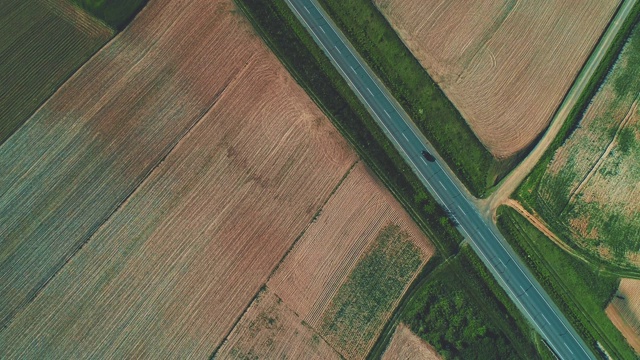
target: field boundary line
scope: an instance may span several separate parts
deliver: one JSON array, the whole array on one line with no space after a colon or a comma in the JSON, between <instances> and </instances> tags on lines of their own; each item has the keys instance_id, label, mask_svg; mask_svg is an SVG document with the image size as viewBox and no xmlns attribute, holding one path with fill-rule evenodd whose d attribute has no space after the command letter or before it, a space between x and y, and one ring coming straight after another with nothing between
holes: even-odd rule
<instances>
[{"instance_id":1,"label":"field boundary line","mask_svg":"<svg viewBox=\"0 0 640 360\"><path fill-rule=\"evenodd\" d=\"M631 105L631 106L624 118L619 124L612 138L604 151L590 170L575 189L571 193L566 205L560 213L563 213L569 205L573 202L575 198L591 179L595 173L599 170L615 145L621 131L629 122L637 108L639 94Z\"/></svg>"},{"instance_id":2,"label":"field boundary line","mask_svg":"<svg viewBox=\"0 0 640 360\"><path fill-rule=\"evenodd\" d=\"M140 180L134 187L114 208L110 213L106 215L103 219L86 238L77 245L75 249L49 277L36 289L28 301L13 313L2 326L2 331L8 328L12 323L14 319L18 316L36 300L49 284L84 247L95 235L99 231L103 228L108 225L110 219L123 208L138 191L141 187L145 185L153 173L164 163L166 159L182 141L211 111L215 106L223 94L239 77L253 60L255 55L252 55L245 64L222 88L213 98L211 103L185 131L170 145L165 155L160 158L156 164L148 170L146 174L143 174Z\"/></svg>"}]
</instances>

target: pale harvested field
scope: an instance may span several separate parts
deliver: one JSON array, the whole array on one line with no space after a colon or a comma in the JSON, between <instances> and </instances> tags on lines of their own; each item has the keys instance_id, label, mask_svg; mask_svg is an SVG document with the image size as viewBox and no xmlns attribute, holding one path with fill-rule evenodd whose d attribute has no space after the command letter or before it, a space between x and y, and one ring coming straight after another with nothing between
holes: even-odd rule
<instances>
[{"instance_id":1,"label":"pale harvested field","mask_svg":"<svg viewBox=\"0 0 640 360\"><path fill-rule=\"evenodd\" d=\"M545 219L550 219L576 243L601 258L627 266L640 266L640 103L640 81L638 77L640 42L640 27L636 27L617 62L608 76L604 84L592 100L578 127L557 151L542 178L536 192L538 211Z\"/></svg>"},{"instance_id":2,"label":"pale harvested field","mask_svg":"<svg viewBox=\"0 0 640 360\"><path fill-rule=\"evenodd\" d=\"M0 144L4 142L20 125L26 121L49 96L83 63L113 36L113 30L72 5L68 0L1 0L0 8Z\"/></svg>"},{"instance_id":3,"label":"pale harvested field","mask_svg":"<svg viewBox=\"0 0 640 360\"><path fill-rule=\"evenodd\" d=\"M216 354L215 359L298 359L319 360L340 359L339 354L334 350L311 328L307 325L278 298L270 290L266 290L254 301L218 352Z\"/></svg>"},{"instance_id":4,"label":"pale harvested field","mask_svg":"<svg viewBox=\"0 0 640 360\"><path fill-rule=\"evenodd\" d=\"M135 21L52 98L0 151L3 171L0 175L2 187L1 235L13 249L2 254L2 311L5 316L22 307L50 275L56 274L30 304L16 315L1 334L0 351L5 358L139 358L206 358L214 351L277 264L357 158L345 141L264 45L230 1L150 2ZM90 240L58 271L64 261L86 238Z\"/></svg>"},{"instance_id":5,"label":"pale harvested field","mask_svg":"<svg viewBox=\"0 0 640 360\"><path fill-rule=\"evenodd\" d=\"M456 106L480 139L497 158L506 158L525 148L546 128L552 116L619 4L621 0L580 0L572 1L556 0L544 2L508 0L488 0L478 1L456 0L403 1L399 0L373 0L413 53Z\"/></svg>"},{"instance_id":6,"label":"pale harvested field","mask_svg":"<svg viewBox=\"0 0 640 360\"><path fill-rule=\"evenodd\" d=\"M401 323L398 326L395 331L391 341L382 357L382 360L440 360L441 358L433 348L428 343L421 339L416 335L412 333L410 329Z\"/></svg>"},{"instance_id":7,"label":"pale harvested field","mask_svg":"<svg viewBox=\"0 0 640 360\"><path fill-rule=\"evenodd\" d=\"M321 213L305 232L268 283L269 288L306 322L321 333L327 313L338 291L352 273L358 262L364 257L374 244L379 233L391 223L400 225L401 229L407 232L412 244L419 250L423 265L432 255L435 249L388 191L372 177L362 163L355 167L323 208ZM353 339L358 348L348 348L336 343L329 343L335 348L341 349L341 354L349 358L352 353L365 353L374 344L369 341L361 341L357 336ZM370 329L372 333L380 333L384 324L372 323ZM389 314L385 313L381 317L385 319ZM410 278L415 278L416 272Z\"/></svg>"},{"instance_id":8,"label":"pale harvested field","mask_svg":"<svg viewBox=\"0 0 640 360\"><path fill-rule=\"evenodd\" d=\"M617 293L605 311L613 323L621 332L627 341L639 355L640 353L640 280L630 279L622 279Z\"/></svg>"}]
</instances>

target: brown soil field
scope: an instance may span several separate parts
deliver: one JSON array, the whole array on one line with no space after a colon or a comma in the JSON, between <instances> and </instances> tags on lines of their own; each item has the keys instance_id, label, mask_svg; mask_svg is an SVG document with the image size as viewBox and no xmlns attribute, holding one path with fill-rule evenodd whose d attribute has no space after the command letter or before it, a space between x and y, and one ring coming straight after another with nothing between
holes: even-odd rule
<instances>
[{"instance_id":1,"label":"brown soil field","mask_svg":"<svg viewBox=\"0 0 640 360\"><path fill-rule=\"evenodd\" d=\"M440 360L441 358L433 348L427 343L416 335L412 333L408 327L401 323L398 326L395 331L391 341L382 357L382 360Z\"/></svg>"},{"instance_id":2,"label":"brown soil field","mask_svg":"<svg viewBox=\"0 0 640 360\"><path fill-rule=\"evenodd\" d=\"M254 301L215 356L215 359L313 359L321 360L340 359L340 355L333 349L311 328L307 325L276 296L271 291L265 290Z\"/></svg>"},{"instance_id":3,"label":"brown soil field","mask_svg":"<svg viewBox=\"0 0 640 360\"><path fill-rule=\"evenodd\" d=\"M497 158L507 158L528 146L547 126L553 114L617 8L621 0L548 1L543 4L529 1L501 0L470 1L464 0L433 0L427 1L373 0L416 57L453 102L482 142Z\"/></svg>"},{"instance_id":4,"label":"brown soil field","mask_svg":"<svg viewBox=\"0 0 640 360\"><path fill-rule=\"evenodd\" d=\"M337 190L285 259L268 283L268 287L307 323L315 329L322 329L324 318L339 289L353 271L355 266L373 244L377 234L391 222L397 224L410 234L411 241L420 250L423 265L435 251L433 246L388 191L374 179L363 164L358 163ZM374 343L363 344L358 351L365 354ZM371 324L374 332L379 332L384 324ZM343 356L350 357L345 351L340 351ZM333 347L338 346L330 342Z\"/></svg>"},{"instance_id":5,"label":"brown soil field","mask_svg":"<svg viewBox=\"0 0 640 360\"><path fill-rule=\"evenodd\" d=\"M341 136L253 32L231 1L151 1L125 31L104 48L0 149L0 173L1 237L6 239L0 265L3 316L14 315L0 335L0 353L7 358L101 358L206 358L221 342L283 256L357 159Z\"/></svg>"},{"instance_id":6,"label":"brown soil field","mask_svg":"<svg viewBox=\"0 0 640 360\"><path fill-rule=\"evenodd\" d=\"M48 97L81 65L113 36L113 30L65 0L3 0L0 5L0 72L0 145L27 120Z\"/></svg>"},{"instance_id":7,"label":"brown soil field","mask_svg":"<svg viewBox=\"0 0 640 360\"><path fill-rule=\"evenodd\" d=\"M630 279L622 279L618 291L607 308L606 313L613 323L621 332L627 341L639 355L640 353L640 280Z\"/></svg>"}]
</instances>

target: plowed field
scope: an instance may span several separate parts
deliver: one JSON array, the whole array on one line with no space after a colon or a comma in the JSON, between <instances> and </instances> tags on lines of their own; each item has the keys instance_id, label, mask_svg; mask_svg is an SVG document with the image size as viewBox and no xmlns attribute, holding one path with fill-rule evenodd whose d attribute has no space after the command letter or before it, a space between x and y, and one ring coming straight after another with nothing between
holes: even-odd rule
<instances>
[{"instance_id":1,"label":"plowed field","mask_svg":"<svg viewBox=\"0 0 640 360\"><path fill-rule=\"evenodd\" d=\"M293 312L289 309L285 303L268 290L259 295L234 329L227 340L216 355L215 359L296 359L321 360L340 359L339 354L334 350Z\"/></svg>"},{"instance_id":2,"label":"plowed field","mask_svg":"<svg viewBox=\"0 0 640 360\"><path fill-rule=\"evenodd\" d=\"M613 298L606 310L608 316L617 328L621 331L625 338L638 354L640 354L640 280L628 279L622 279L617 294Z\"/></svg>"},{"instance_id":3,"label":"plowed field","mask_svg":"<svg viewBox=\"0 0 640 360\"><path fill-rule=\"evenodd\" d=\"M63 82L113 35L113 30L75 7L68 0L2 0L0 6L0 144L6 140L17 128L33 114L36 110Z\"/></svg>"},{"instance_id":4,"label":"plowed field","mask_svg":"<svg viewBox=\"0 0 640 360\"><path fill-rule=\"evenodd\" d=\"M465 0L431 0L427 1L373 0L403 39L409 48L460 111L480 139L497 158L506 158L528 146L547 126L553 114L617 8L619 0L546 1L542 4L534 1L500 0L469 1Z\"/></svg>"},{"instance_id":5,"label":"plowed field","mask_svg":"<svg viewBox=\"0 0 640 360\"><path fill-rule=\"evenodd\" d=\"M4 329L1 334L0 351L6 358L94 358L98 357L131 358L206 358L218 346L267 277L355 161L355 155L325 117L258 38L230 1L174 1L151 1L130 26L85 65L0 150L0 238L4 239L0 268L0 300Z\"/></svg>"},{"instance_id":6,"label":"plowed field","mask_svg":"<svg viewBox=\"0 0 640 360\"><path fill-rule=\"evenodd\" d=\"M358 332L348 335L338 322L335 310L343 304L357 304L357 302L341 302L346 298L340 296L340 291L359 268L372 253L381 256L379 264L390 269L399 269L411 262L410 258L415 254L423 265L434 252L434 248L399 205L381 184L377 183L362 164L358 164L347 177L288 255L268 283L268 287L305 321L324 336L329 336L329 343L347 358L364 356L373 344L392 308L415 275L420 266L412 267L406 277L399 278L401 288L398 294L382 299L374 307L367 303L365 307L373 313L359 333L356 324L358 319L353 320L348 328ZM376 298L374 293L354 293L350 294L366 302ZM390 245L380 245L382 234L391 233ZM369 283L379 285L381 280L370 274ZM337 326L337 332L330 331L332 324ZM388 273L389 278L396 275ZM361 267L358 274L364 272ZM340 340L348 337L348 341ZM409 258L402 258L408 254Z\"/></svg>"},{"instance_id":7,"label":"plowed field","mask_svg":"<svg viewBox=\"0 0 640 360\"><path fill-rule=\"evenodd\" d=\"M416 335L412 333L408 327L401 323L398 326L388 347L382 357L382 360L407 360L411 359L416 360L439 360L441 358L433 348L427 343Z\"/></svg>"}]
</instances>

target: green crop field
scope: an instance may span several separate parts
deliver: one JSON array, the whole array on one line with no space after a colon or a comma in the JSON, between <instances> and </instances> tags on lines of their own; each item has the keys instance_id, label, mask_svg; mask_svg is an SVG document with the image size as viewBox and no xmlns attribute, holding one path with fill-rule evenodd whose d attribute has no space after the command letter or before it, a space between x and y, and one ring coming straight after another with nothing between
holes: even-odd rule
<instances>
[{"instance_id":1,"label":"green crop field","mask_svg":"<svg viewBox=\"0 0 640 360\"><path fill-rule=\"evenodd\" d=\"M527 207L534 210L551 226L554 231L582 253L600 263L612 264L615 268L637 272L640 267L640 189L640 112L638 108L640 84L640 28L635 26L617 60L604 81L590 101L584 112L578 116L576 128L553 153L548 155L519 189L518 198Z\"/></svg>"},{"instance_id":2,"label":"green crop field","mask_svg":"<svg viewBox=\"0 0 640 360\"><path fill-rule=\"evenodd\" d=\"M40 1L4 0L0 4L0 69L0 134L0 144L4 142L20 125L24 123L43 102L80 66L113 35L113 31L106 26L89 18L80 18L70 11L64 2Z\"/></svg>"},{"instance_id":3,"label":"green crop field","mask_svg":"<svg viewBox=\"0 0 640 360\"><path fill-rule=\"evenodd\" d=\"M413 276L419 269L422 262L418 248L413 244L406 233L400 230L399 226L391 224L381 230L368 253L360 259L344 284L340 287L329 308L323 316L320 331L328 342L341 349L341 353L362 356L366 354L367 345L374 340L389 314L393 309L393 304L401 297L404 290Z\"/></svg>"},{"instance_id":4,"label":"green crop field","mask_svg":"<svg viewBox=\"0 0 640 360\"><path fill-rule=\"evenodd\" d=\"M146 4L147 0L70 0L116 29L122 29L141 8Z\"/></svg>"},{"instance_id":5,"label":"green crop field","mask_svg":"<svg viewBox=\"0 0 640 360\"><path fill-rule=\"evenodd\" d=\"M523 217L511 208L501 207L498 211L498 226L512 247L527 264L539 281L584 340L595 353L601 353L600 345L615 359L636 359L634 352L608 318L604 310L615 293L619 282L617 277L600 271L596 268L566 253L539 231Z\"/></svg>"}]
</instances>

